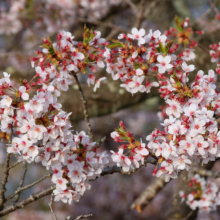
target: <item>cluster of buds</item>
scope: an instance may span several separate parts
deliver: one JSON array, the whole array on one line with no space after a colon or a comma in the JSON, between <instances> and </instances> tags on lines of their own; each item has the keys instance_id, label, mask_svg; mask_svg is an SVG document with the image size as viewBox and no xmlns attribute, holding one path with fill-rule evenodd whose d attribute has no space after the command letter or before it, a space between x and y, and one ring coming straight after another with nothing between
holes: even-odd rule
<instances>
[{"instance_id":1,"label":"cluster of buds","mask_svg":"<svg viewBox=\"0 0 220 220\"><path fill-rule=\"evenodd\" d=\"M134 170L139 168L140 166L145 164L145 159L149 156L150 152L146 146L146 144L141 141L140 142L134 139L133 134L132 134L128 131L126 129L122 120L119 124L119 128L115 130L115 131L111 133L111 137L113 138L115 142L120 143L119 149L118 152L111 151L112 155L112 160L116 163L118 167L122 167L123 172L130 172Z\"/></svg>"},{"instance_id":2,"label":"cluster of buds","mask_svg":"<svg viewBox=\"0 0 220 220\"><path fill-rule=\"evenodd\" d=\"M176 16L174 20L176 25L175 28L171 27L170 28L169 30L166 30L165 35L171 39L173 39L174 40L172 48L172 49L169 51L173 53L177 51L178 50L180 45L184 45L184 50L181 55L183 60L187 61L192 60L194 60L195 56L194 49L195 48L198 46L197 43L191 38L195 35L200 35L204 34L203 31L194 31L192 27L189 26L189 22L190 22L189 18L185 18L185 20L181 21L179 17Z\"/></svg>"},{"instance_id":3,"label":"cluster of buds","mask_svg":"<svg viewBox=\"0 0 220 220\"><path fill-rule=\"evenodd\" d=\"M195 176L191 178L188 184L188 185L190 189L190 193L186 193L182 191L179 192L180 195L182 199L182 203L184 200L188 206L193 210L197 209L205 211L212 211L216 210L216 206L220 204L220 193L218 188L216 184L199 176L197 173Z\"/></svg>"}]
</instances>

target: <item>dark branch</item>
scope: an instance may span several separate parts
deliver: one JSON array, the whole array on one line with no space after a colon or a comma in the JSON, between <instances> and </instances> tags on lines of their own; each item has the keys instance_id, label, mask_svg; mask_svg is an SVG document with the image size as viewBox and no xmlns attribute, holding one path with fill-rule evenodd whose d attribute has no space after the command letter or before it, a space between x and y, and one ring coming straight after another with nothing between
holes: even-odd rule
<instances>
[{"instance_id":1,"label":"dark branch","mask_svg":"<svg viewBox=\"0 0 220 220\"><path fill-rule=\"evenodd\" d=\"M195 167L194 166L193 171L197 173L201 176L206 177L218 178L220 177L220 173L219 171L215 171L209 170L199 167Z\"/></svg>"},{"instance_id":2,"label":"dark branch","mask_svg":"<svg viewBox=\"0 0 220 220\"><path fill-rule=\"evenodd\" d=\"M20 188L16 190L13 194L9 196L6 200L7 201L14 197L14 196L18 194L22 191L32 187L33 186L39 183L48 177L52 176L52 174L49 174L45 175L45 176L30 184Z\"/></svg>"},{"instance_id":3,"label":"dark branch","mask_svg":"<svg viewBox=\"0 0 220 220\"><path fill-rule=\"evenodd\" d=\"M78 220L83 219L88 217L92 217L94 215L90 214L86 214L88 215L82 215L78 216L75 220Z\"/></svg>"},{"instance_id":4,"label":"dark branch","mask_svg":"<svg viewBox=\"0 0 220 220\"><path fill-rule=\"evenodd\" d=\"M2 182L1 183L2 188L0 192L0 210L2 210L4 206L5 198L5 197L4 193L6 192L6 188L5 186L7 182L9 174L9 168L10 158L10 154L7 154L5 165L4 174L4 178Z\"/></svg>"},{"instance_id":5,"label":"dark branch","mask_svg":"<svg viewBox=\"0 0 220 220\"><path fill-rule=\"evenodd\" d=\"M160 191L167 183L164 178L165 177L158 177L160 178L155 178L151 184L147 187L146 188L138 197L132 204L130 208L132 209L136 208L138 212L144 211L143 210L155 197Z\"/></svg>"},{"instance_id":6,"label":"dark branch","mask_svg":"<svg viewBox=\"0 0 220 220\"><path fill-rule=\"evenodd\" d=\"M25 177L27 170L27 162L25 161L23 161L23 171L19 186L17 190L18 191L23 187ZM20 192L19 191L14 198L12 202L14 204L18 201L20 196Z\"/></svg>"},{"instance_id":7,"label":"dark branch","mask_svg":"<svg viewBox=\"0 0 220 220\"><path fill-rule=\"evenodd\" d=\"M74 77L77 84L79 88L79 91L81 95L81 99L83 103L83 110L84 116L87 126L90 138L93 143L94 140L93 133L92 131L91 124L90 124L88 112L87 107L87 103L83 90L79 81L76 73L72 72L71 72Z\"/></svg>"},{"instance_id":8,"label":"dark branch","mask_svg":"<svg viewBox=\"0 0 220 220\"><path fill-rule=\"evenodd\" d=\"M23 208L27 205L43 197L51 194L56 187L57 186L53 185L46 189L40 191L31 195L27 198L20 202L14 205L14 204L7 206L4 210L0 212L0 217L12 212L18 209ZM130 175L131 174L138 170L139 169L136 169L130 172L123 172L122 168L120 167L114 166L112 167L108 167L104 168L101 174L101 176L107 175L109 174L118 173ZM50 173L50 175L46 175L46 176L31 184L21 188L19 190L12 195L7 198L7 200L8 200L14 196L16 194L22 190L29 188L34 185L41 180L51 175ZM151 157L147 157L145 160L145 161L144 165L142 165L139 167L146 166L147 163L150 163L156 165L158 161Z\"/></svg>"},{"instance_id":9,"label":"dark branch","mask_svg":"<svg viewBox=\"0 0 220 220\"><path fill-rule=\"evenodd\" d=\"M38 191L38 192L31 195L29 197L14 205L10 205L5 208L5 209L0 212L0 217L10 213L18 209L23 208L27 205L41 198L51 194L56 187L54 184L53 186L51 186L45 189Z\"/></svg>"},{"instance_id":10,"label":"dark branch","mask_svg":"<svg viewBox=\"0 0 220 220\"><path fill-rule=\"evenodd\" d=\"M51 196L50 203L48 203L49 206L54 219L55 220L57 220L56 214L54 213L52 205L53 205L54 194L52 192Z\"/></svg>"}]
</instances>

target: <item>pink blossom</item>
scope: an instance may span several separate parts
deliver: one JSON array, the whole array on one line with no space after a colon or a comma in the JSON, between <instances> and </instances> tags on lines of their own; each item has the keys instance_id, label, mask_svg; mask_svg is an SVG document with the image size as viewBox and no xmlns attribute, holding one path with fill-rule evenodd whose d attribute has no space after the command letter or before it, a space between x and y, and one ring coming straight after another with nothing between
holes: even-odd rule
<instances>
[{"instance_id":1,"label":"pink blossom","mask_svg":"<svg viewBox=\"0 0 220 220\"><path fill-rule=\"evenodd\" d=\"M174 66L171 64L170 65L171 59L172 58L168 55L164 57L161 55L160 54L157 58L157 61L160 63L155 65L158 67L158 72L161 73L165 73L165 71L170 69Z\"/></svg>"}]
</instances>

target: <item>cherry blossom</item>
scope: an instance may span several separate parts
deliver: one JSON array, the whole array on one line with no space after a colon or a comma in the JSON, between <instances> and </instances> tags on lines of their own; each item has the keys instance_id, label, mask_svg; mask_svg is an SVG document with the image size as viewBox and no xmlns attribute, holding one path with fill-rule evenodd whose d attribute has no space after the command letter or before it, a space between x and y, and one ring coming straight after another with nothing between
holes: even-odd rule
<instances>
[{"instance_id":1,"label":"cherry blossom","mask_svg":"<svg viewBox=\"0 0 220 220\"><path fill-rule=\"evenodd\" d=\"M184 62L183 61L182 66L183 71L187 72L191 72L195 70L195 66L193 65L188 65Z\"/></svg>"},{"instance_id":2,"label":"cherry blossom","mask_svg":"<svg viewBox=\"0 0 220 220\"><path fill-rule=\"evenodd\" d=\"M145 86L143 85L142 84L144 80L144 76L138 77L139 76L134 76L132 79L132 81L128 83L127 87L126 87L128 90L129 91L133 94L138 92L139 91L141 92L145 92Z\"/></svg>"},{"instance_id":3,"label":"cherry blossom","mask_svg":"<svg viewBox=\"0 0 220 220\"><path fill-rule=\"evenodd\" d=\"M132 38L130 39L134 39L138 40L138 44L140 45L145 43L145 41L143 37L145 34L145 30L143 28L138 31L138 30L137 28L133 28L131 32L132 32L132 34L128 34L128 37Z\"/></svg>"},{"instance_id":4,"label":"cherry blossom","mask_svg":"<svg viewBox=\"0 0 220 220\"><path fill-rule=\"evenodd\" d=\"M197 174L191 178L189 182L190 190L192 192L187 195L182 191L179 192L179 193L182 199L182 202L186 201L186 203L193 211L197 208L202 211L205 212L216 210L216 206L220 204L220 194L217 185L209 180L206 180Z\"/></svg>"},{"instance_id":5,"label":"cherry blossom","mask_svg":"<svg viewBox=\"0 0 220 220\"><path fill-rule=\"evenodd\" d=\"M155 65L158 67L158 72L161 73L165 73L165 71L170 69L174 66L171 64L170 65L171 59L171 57L169 55L164 57L161 55L160 54L157 58L157 61L160 63Z\"/></svg>"}]
</instances>

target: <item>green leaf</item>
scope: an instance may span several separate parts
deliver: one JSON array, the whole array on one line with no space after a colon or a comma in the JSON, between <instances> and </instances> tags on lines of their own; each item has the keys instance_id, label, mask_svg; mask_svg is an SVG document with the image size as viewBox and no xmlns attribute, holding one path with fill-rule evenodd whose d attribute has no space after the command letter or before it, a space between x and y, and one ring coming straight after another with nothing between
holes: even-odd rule
<instances>
[{"instance_id":1,"label":"green leaf","mask_svg":"<svg viewBox=\"0 0 220 220\"><path fill-rule=\"evenodd\" d=\"M162 53L165 55L167 54L165 49L162 43L160 41L159 46L159 47Z\"/></svg>"},{"instance_id":2,"label":"green leaf","mask_svg":"<svg viewBox=\"0 0 220 220\"><path fill-rule=\"evenodd\" d=\"M181 25L181 21L179 17L177 16L175 16L174 20L176 24L176 26L179 31L183 31L183 27Z\"/></svg>"},{"instance_id":3,"label":"green leaf","mask_svg":"<svg viewBox=\"0 0 220 220\"><path fill-rule=\"evenodd\" d=\"M48 50L51 55L55 55L56 54L54 48L52 47L51 46Z\"/></svg>"},{"instance_id":4,"label":"green leaf","mask_svg":"<svg viewBox=\"0 0 220 220\"><path fill-rule=\"evenodd\" d=\"M93 32L93 28L90 29L86 27L86 24L84 27L83 41L83 45L85 46L97 35Z\"/></svg>"},{"instance_id":5,"label":"green leaf","mask_svg":"<svg viewBox=\"0 0 220 220\"><path fill-rule=\"evenodd\" d=\"M169 41L166 46L165 48L166 54L165 55L167 55L167 54L169 51L169 50L174 42L173 40L171 41Z\"/></svg>"},{"instance_id":6,"label":"green leaf","mask_svg":"<svg viewBox=\"0 0 220 220\"><path fill-rule=\"evenodd\" d=\"M120 43L114 43L107 46L107 48L113 49L116 48L120 47L124 47L124 45L123 44L119 42Z\"/></svg>"}]
</instances>

